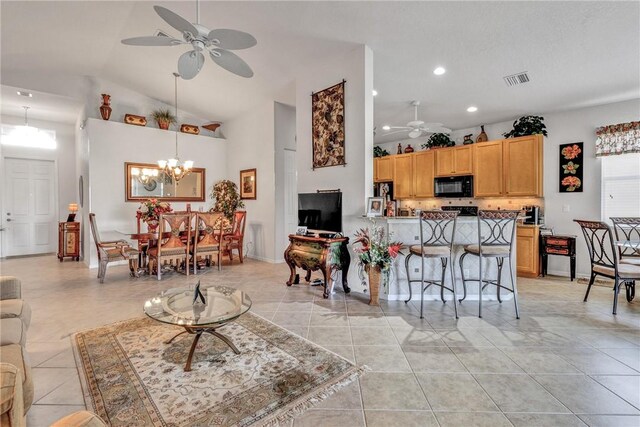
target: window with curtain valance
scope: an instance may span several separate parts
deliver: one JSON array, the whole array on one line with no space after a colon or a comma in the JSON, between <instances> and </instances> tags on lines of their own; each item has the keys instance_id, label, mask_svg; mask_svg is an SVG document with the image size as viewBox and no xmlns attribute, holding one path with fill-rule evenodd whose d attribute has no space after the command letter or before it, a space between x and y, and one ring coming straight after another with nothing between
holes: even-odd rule
<instances>
[{"instance_id":1,"label":"window with curtain valance","mask_svg":"<svg viewBox=\"0 0 640 427\"><path fill-rule=\"evenodd\" d=\"M596 156L616 155L628 153L636 153L640 152L640 121L616 124L614 125L603 126L596 129L597 140L596 141Z\"/></svg>"}]
</instances>

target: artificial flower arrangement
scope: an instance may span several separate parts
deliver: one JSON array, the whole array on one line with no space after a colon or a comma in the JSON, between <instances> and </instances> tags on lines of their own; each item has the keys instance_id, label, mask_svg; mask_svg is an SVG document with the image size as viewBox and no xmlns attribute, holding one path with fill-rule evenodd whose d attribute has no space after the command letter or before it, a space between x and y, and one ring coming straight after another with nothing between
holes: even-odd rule
<instances>
[{"instance_id":1,"label":"artificial flower arrangement","mask_svg":"<svg viewBox=\"0 0 640 427\"><path fill-rule=\"evenodd\" d=\"M166 202L159 201L156 199L149 199L142 202L141 203L137 210L136 215L138 219L142 219L143 221L148 223L151 221L158 221L161 214L173 212L170 203Z\"/></svg>"},{"instance_id":2,"label":"artificial flower arrangement","mask_svg":"<svg viewBox=\"0 0 640 427\"><path fill-rule=\"evenodd\" d=\"M402 242L391 242L386 234L383 226L374 226L370 232L369 228L361 229L355 233L355 240L353 245L354 251L358 256L360 265L366 269L372 267L378 267L382 272L387 273L390 269L393 261L397 256L402 246Z\"/></svg>"},{"instance_id":3,"label":"artificial flower arrangement","mask_svg":"<svg viewBox=\"0 0 640 427\"><path fill-rule=\"evenodd\" d=\"M238 208L243 208L244 204L240 198L237 186L233 181L227 180L222 180L215 184L211 192L210 196L214 201L213 211L223 212L227 221L232 221L234 213Z\"/></svg>"}]
</instances>

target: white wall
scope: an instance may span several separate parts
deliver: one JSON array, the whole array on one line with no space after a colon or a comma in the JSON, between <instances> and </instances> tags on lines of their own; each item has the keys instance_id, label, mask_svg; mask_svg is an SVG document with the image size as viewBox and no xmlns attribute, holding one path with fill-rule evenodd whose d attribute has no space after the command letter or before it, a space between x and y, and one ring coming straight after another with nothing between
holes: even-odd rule
<instances>
[{"instance_id":1,"label":"white wall","mask_svg":"<svg viewBox=\"0 0 640 427\"><path fill-rule=\"evenodd\" d=\"M284 261L283 257L284 251L289 243L287 237L291 230L287 230L286 226L285 199L285 193L288 189L286 187L284 161L285 150L296 150L296 112L295 107L276 102L274 114L275 128L275 218L276 222L275 227L275 253L277 261ZM292 192L296 192L295 188Z\"/></svg>"},{"instance_id":2,"label":"white wall","mask_svg":"<svg viewBox=\"0 0 640 427\"><path fill-rule=\"evenodd\" d=\"M70 124L41 120L29 119L29 125L42 129L52 130L56 132L57 149L53 150L2 145L2 160L8 157L34 159L55 161L57 169L57 188L58 216L59 220L66 220L68 213L68 203L78 203L77 188L75 177L75 135L74 126ZM6 125L24 125L24 117L2 115L1 122ZM2 183L5 174L0 174L0 189L3 188Z\"/></svg>"},{"instance_id":3,"label":"white wall","mask_svg":"<svg viewBox=\"0 0 640 427\"><path fill-rule=\"evenodd\" d=\"M84 182L90 186L89 211L95 213L100 232L113 230L126 231L135 231L136 225L135 214L139 202L125 202L124 162L154 163L159 159L174 157L175 132L88 118L86 128L89 150L89 179ZM193 160L195 167L206 168L206 203L191 203L192 209L197 211L201 206L207 209L213 206L208 196L215 182L227 177L227 146L225 141L208 137L179 133L179 152L183 160ZM90 251L90 266L95 267L97 261L95 249L91 242ZM172 207L176 210L183 210L187 204L183 202L172 202ZM88 224L85 223L85 237L90 234Z\"/></svg>"},{"instance_id":4,"label":"white wall","mask_svg":"<svg viewBox=\"0 0 640 427\"><path fill-rule=\"evenodd\" d=\"M244 200L247 214L244 242L247 249L246 255L252 258L270 262L275 262L283 257L275 252L275 177L274 102L268 102L244 114L240 117L225 124L225 133L228 145L227 156L227 178L239 185L239 170L256 168L257 188L257 200Z\"/></svg>"},{"instance_id":5,"label":"white wall","mask_svg":"<svg viewBox=\"0 0 640 427\"><path fill-rule=\"evenodd\" d=\"M298 179L298 193L314 192L319 189L341 189L343 193L343 231L345 236L352 237L355 231L366 224L361 217L365 211L366 198L372 195L373 168L373 53L369 47L361 45L347 55L333 58L325 58L320 62L301 71L296 81L296 120ZM346 79L345 90L345 153L346 165L312 170L312 116L311 93L324 89L342 81ZM349 275L350 286L357 291L361 290L352 254L352 265Z\"/></svg>"},{"instance_id":6,"label":"white wall","mask_svg":"<svg viewBox=\"0 0 640 427\"><path fill-rule=\"evenodd\" d=\"M600 126L638 120L640 116L640 99L561 112L541 114L547 127L548 135L544 142L544 193L545 221L547 226L553 228L556 234L568 234L577 235L577 271L579 275L588 276L590 272L590 263L585 241L579 227L573 220L578 219L601 220L601 161L595 157L595 129ZM574 142L584 142L583 193L560 193L558 189L559 145ZM502 134L511 130L513 121L507 121L484 126L490 140L503 138ZM551 256L548 268L550 274L569 275L569 264L567 259ZM479 127L457 130L451 135L454 140L462 140L462 135L472 133L475 137L481 132Z\"/></svg>"}]
</instances>

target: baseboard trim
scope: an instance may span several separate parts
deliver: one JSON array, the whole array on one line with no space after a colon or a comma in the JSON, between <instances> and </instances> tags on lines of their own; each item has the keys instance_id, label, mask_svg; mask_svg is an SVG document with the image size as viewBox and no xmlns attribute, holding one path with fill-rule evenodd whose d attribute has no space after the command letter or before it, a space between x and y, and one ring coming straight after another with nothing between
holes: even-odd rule
<instances>
[{"instance_id":1,"label":"baseboard trim","mask_svg":"<svg viewBox=\"0 0 640 427\"><path fill-rule=\"evenodd\" d=\"M276 259L276 260L264 257L261 257L253 255L247 255L246 258L250 258L259 261L266 262L272 264L276 264L283 263L284 261L284 259Z\"/></svg>"}]
</instances>

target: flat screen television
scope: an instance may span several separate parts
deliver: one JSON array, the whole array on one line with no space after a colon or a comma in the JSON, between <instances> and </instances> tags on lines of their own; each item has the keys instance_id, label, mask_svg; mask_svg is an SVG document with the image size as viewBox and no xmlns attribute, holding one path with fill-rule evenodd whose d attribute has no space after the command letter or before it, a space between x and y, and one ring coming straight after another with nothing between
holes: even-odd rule
<instances>
[{"instance_id":1,"label":"flat screen television","mask_svg":"<svg viewBox=\"0 0 640 427\"><path fill-rule=\"evenodd\" d=\"M334 232L342 232L342 192L328 192L326 193L302 193L298 194L298 215L299 219L298 226L305 226L309 229L322 230Z\"/></svg>"}]
</instances>

